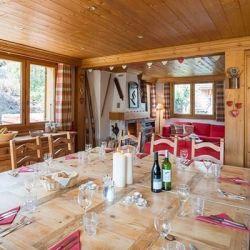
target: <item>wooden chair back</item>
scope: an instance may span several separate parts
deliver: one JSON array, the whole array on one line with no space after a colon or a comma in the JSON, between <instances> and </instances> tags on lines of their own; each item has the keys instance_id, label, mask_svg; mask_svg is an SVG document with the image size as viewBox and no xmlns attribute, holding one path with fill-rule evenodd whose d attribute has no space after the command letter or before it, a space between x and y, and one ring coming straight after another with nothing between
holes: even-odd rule
<instances>
[{"instance_id":1,"label":"wooden chair back","mask_svg":"<svg viewBox=\"0 0 250 250\"><path fill-rule=\"evenodd\" d=\"M165 144L171 147L172 149L173 147L173 155L176 156L177 156L177 144L178 138L176 137L174 137L174 140L172 140L169 138L162 138L155 140L155 134L153 133L151 138L150 153L152 154L154 151L155 146L161 144Z\"/></svg>"},{"instance_id":2,"label":"wooden chair back","mask_svg":"<svg viewBox=\"0 0 250 250\"><path fill-rule=\"evenodd\" d=\"M192 159L197 159L199 156L200 160L202 157L208 158L207 157L211 159L211 160L215 162L218 160L223 164L224 162L224 139L220 139L220 144L219 146L211 142L207 142L195 143L195 139L192 140L191 158ZM219 159L216 158L212 156L207 154L208 155L199 155L197 158L195 155L195 151L202 148L208 148L212 149L217 152L219 152Z\"/></svg>"},{"instance_id":3,"label":"wooden chair back","mask_svg":"<svg viewBox=\"0 0 250 250\"><path fill-rule=\"evenodd\" d=\"M24 142L22 141L17 141L14 139L9 141L10 149L11 163L12 169L14 169L25 165L29 165L41 161L43 156L42 153L41 137L37 137L33 139L30 139Z\"/></svg>"},{"instance_id":4,"label":"wooden chair back","mask_svg":"<svg viewBox=\"0 0 250 250\"><path fill-rule=\"evenodd\" d=\"M66 135L62 135L58 137L57 135L50 135L48 136L49 148L49 152L51 155L53 159L73 153L73 140L69 131L68 133L67 131Z\"/></svg>"},{"instance_id":5,"label":"wooden chair back","mask_svg":"<svg viewBox=\"0 0 250 250\"><path fill-rule=\"evenodd\" d=\"M141 150L141 137L142 135L140 131L137 138L133 135L128 135L130 134L122 136L121 136L118 141L118 146L119 148L126 144L129 140L130 143L131 141L133 145L134 144L138 145L136 147L136 151L139 153ZM124 142L125 144L122 143Z\"/></svg>"}]
</instances>

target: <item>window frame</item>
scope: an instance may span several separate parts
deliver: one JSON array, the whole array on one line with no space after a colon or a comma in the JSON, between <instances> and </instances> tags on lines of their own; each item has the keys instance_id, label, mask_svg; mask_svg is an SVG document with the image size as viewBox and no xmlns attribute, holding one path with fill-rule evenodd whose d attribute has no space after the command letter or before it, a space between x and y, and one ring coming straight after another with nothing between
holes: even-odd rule
<instances>
[{"instance_id":1,"label":"window frame","mask_svg":"<svg viewBox=\"0 0 250 250\"><path fill-rule=\"evenodd\" d=\"M171 101L171 117L176 118L182 118L197 119L201 119L214 120L216 117L216 104L215 89L215 85L214 81L206 81L204 82L198 81L196 82L182 82L174 83L170 86L172 86L171 92L172 96ZM208 83L212 83L213 93L213 114L211 115L207 115L195 114L195 84L205 84ZM178 85L180 84L189 84L190 86L190 114L180 114L174 113L174 107L175 89L174 85Z\"/></svg>"},{"instance_id":2,"label":"window frame","mask_svg":"<svg viewBox=\"0 0 250 250\"><path fill-rule=\"evenodd\" d=\"M56 87L56 77L58 68L56 63L52 63L50 62L33 59L28 58L20 56L14 56L2 54L0 52L0 58L3 59L9 60L16 61L21 63L21 96L22 94L21 101L21 123L13 124L0 124L0 128L5 127L6 127L10 130L20 131L18 132L20 133L24 133L30 131L28 130L44 129L44 127L45 121L41 122L30 122L29 118L30 106L30 98L29 100L30 94L30 64L40 65L43 66L52 67L54 68L55 86L53 87ZM54 91L54 115L55 113L55 99L56 91Z\"/></svg>"}]
</instances>

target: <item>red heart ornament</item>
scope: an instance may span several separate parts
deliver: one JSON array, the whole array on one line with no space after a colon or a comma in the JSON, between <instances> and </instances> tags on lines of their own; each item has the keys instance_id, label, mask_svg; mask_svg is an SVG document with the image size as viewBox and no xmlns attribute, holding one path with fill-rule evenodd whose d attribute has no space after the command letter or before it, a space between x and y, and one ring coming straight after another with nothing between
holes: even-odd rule
<instances>
[{"instance_id":1,"label":"red heart ornament","mask_svg":"<svg viewBox=\"0 0 250 250\"><path fill-rule=\"evenodd\" d=\"M235 103L235 105L237 109L241 109L242 107L242 103Z\"/></svg>"},{"instance_id":2,"label":"red heart ornament","mask_svg":"<svg viewBox=\"0 0 250 250\"><path fill-rule=\"evenodd\" d=\"M239 114L239 110L235 109L233 110L230 111L230 112L233 117L237 117Z\"/></svg>"},{"instance_id":3,"label":"red heart ornament","mask_svg":"<svg viewBox=\"0 0 250 250\"><path fill-rule=\"evenodd\" d=\"M228 107L229 105L229 107L233 105L233 101L227 101L226 103Z\"/></svg>"}]
</instances>

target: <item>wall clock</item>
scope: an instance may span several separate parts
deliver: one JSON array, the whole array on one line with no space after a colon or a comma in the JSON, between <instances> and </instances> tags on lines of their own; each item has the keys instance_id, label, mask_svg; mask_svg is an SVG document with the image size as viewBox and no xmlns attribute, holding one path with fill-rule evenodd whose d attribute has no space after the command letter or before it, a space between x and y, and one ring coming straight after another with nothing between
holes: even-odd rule
<instances>
[{"instance_id":1,"label":"wall clock","mask_svg":"<svg viewBox=\"0 0 250 250\"><path fill-rule=\"evenodd\" d=\"M128 104L129 108L139 108L139 101L138 90L139 86L138 88L138 83L134 82L128 82Z\"/></svg>"}]
</instances>

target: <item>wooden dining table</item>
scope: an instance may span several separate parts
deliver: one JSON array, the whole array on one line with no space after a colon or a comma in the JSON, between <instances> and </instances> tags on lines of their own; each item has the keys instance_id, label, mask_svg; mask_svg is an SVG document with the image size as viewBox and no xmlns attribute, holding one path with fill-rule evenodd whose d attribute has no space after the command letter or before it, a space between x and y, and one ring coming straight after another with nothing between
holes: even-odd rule
<instances>
[{"instance_id":1,"label":"wooden dining table","mask_svg":"<svg viewBox=\"0 0 250 250\"><path fill-rule=\"evenodd\" d=\"M32 218L32 223L17 230L0 239L0 249L14 250L19 249L47 249L66 236L77 229L81 230L80 239L82 249L157 249L161 248L162 240L154 227L154 217L164 209L168 210L171 226L171 235L175 236L176 240L183 243L188 250L190 242L197 250L216 249L222 249L248 250L250 246L249 241L249 232L243 232L236 229L223 227L196 220L192 210L192 198L199 196L205 198L204 215L225 213L238 222L244 223L250 229L250 187L226 182L220 182L214 177L205 178L205 168L199 162L194 162L185 169L177 168L173 163L172 191L157 193L151 193L151 171L153 160L152 156L148 156L142 159L137 159L133 168L133 184L122 188L116 188L116 199L112 202L108 202L103 199L103 176L112 175L112 153L107 153L104 161L99 159L98 149L94 149L90 155L88 163L79 161L76 157L54 159L51 167L54 172L64 170L78 172L78 177L75 186L54 191L46 191L39 181L39 173L20 173L15 178L7 172L0 173L0 213L24 203L27 192L24 186L24 179L34 175L37 179L37 185L33 188L37 194L38 204L36 210L31 213L26 213L28 217ZM92 204L88 211L95 211L98 215L97 235L88 236L85 232L81 223L83 216L83 211L77 202L77 196L80 184L86 183L90 180L97 184L98 188L94 196ZM179 201L176 190L177 184L186 184L190 185L191 195L185 206L186 215L182 217L178 216ZM239 177L246 180L250 180L250 169L223 165L221 173L222 177ZM128 206L122 202L124 197L137 191L141 193L148 203L148 207L139 207L134 204ZM217 191L218 188L247 197L247 200L235 200L224 197ZM15 220L18 221L23 212L22 208ZM39 169L45 168L45 163L39 163ZM1 230L7 226L0 226Z\"/></svg>"}]
</instances>

